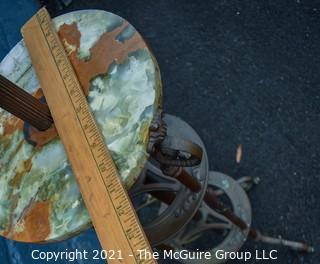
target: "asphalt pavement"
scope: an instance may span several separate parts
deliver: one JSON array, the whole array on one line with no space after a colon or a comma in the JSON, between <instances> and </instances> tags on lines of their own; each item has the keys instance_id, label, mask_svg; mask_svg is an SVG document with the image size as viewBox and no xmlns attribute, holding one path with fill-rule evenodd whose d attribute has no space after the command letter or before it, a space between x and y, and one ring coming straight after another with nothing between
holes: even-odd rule
<instances>
[{"instance_id":1,"label":"asphalt pavement","mask_svg":"<svg viewBox=\"0 0 320 264\"><path fill-rule=\"evenodd\" d=\"M55 5L48 5L52 17L73 10L89 8L103 9L117 14L129 20L145 38L153 51L160 65L164 94L164 111L181 117L195 128L206 144L211 169L225 173L235 178L248 175L261 178L261 183L249 192L253 212L253 226L270 235L280 235L285 238L306 241L315 247L315 253L308 255L294 252L282 247L278 247L278 260L271 263L305 263L318 264L320 257L320 191L319 159L320 139L320 74L320 1L289 0L277 1L221 0L213 1L167 0L156 1L74 0L70 6L60 11ZM270 251L273 247L250 241L245 244L243 250L266 249ZM14 259L14 251L10 247L23 251L22 247L16 243L8 243L8 259ZM13 43L0 42L2 56L12 47ZM243 151L240 163L236 163L236 150L241 143ZM81 235L81 240L95 239L92 230L89 236ZM0 30L7 32L6 22L2 20ZM1 12L14 13L9 4L5 4L9 7ZM229 263L245 263L240 261L232 261Z\"/></svg>"}]
</instances>

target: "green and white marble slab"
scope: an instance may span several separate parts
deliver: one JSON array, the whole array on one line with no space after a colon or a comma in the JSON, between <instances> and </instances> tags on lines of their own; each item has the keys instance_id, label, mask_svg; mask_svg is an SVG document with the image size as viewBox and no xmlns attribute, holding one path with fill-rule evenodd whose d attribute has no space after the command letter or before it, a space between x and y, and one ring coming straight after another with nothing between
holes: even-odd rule
<instances>
[{"instance_id":1,"label":"green and white marble slab","mask_svg":"<svg viewBox=\"0 0 320 264\"><path fill-rule=\"evenodd\" d=\"M17 240L31 242L55 241L67 238L89 227L91 222L68 161L62 144L59 139L55 139L41 148L35 148L25 140L22 130L16 130L8 135L4 134L7 122L12 116L4 110L0 110L0 235ZM114 160L119 170L122 179L128 188L132 185L140 173L148 157L146 150L148 138L148 129L151 121L161 102L161 83L159 69L151 51L146 47L129 53L126 59L120 65L115 61L104 74L91 79L88 101ZM81 34L80 43L80 48L77 55L80 60L90 60L90 50L104 33L111 31L123 24L123 19L116 15L104 11L92 10L85 10L66 14L54 19L54 23L57 30L64 24L76 23ZM30 93L35 93L39 84L23 41L17 44L3 60L0 65L0 73L16 83ZM138 32L129 24L117 37L117 41L125 42ZM37 223L40 234L36 235L35 230ZM48 218L48 222L43 217L39 217L39 213Z\"/></svg>"}]
</instances>

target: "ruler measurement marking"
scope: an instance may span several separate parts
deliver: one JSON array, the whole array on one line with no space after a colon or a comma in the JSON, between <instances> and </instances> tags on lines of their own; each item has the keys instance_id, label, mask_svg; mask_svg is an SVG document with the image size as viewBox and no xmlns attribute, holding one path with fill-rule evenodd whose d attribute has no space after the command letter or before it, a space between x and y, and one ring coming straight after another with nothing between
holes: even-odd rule
<instances>
[{"instance_id":1,"label":"ruler measurement marking","mask_svg":"<svg viewBox=\"0 0 320 264\"><path fill-rule=\"evenodd\" d=\"M109 197L114 208L117 213L117 216L124 231L123 223L122 225L121 217L119 217L118 211L115 207L114 203L111 196L110 197L110 192L108 187L105 182L105 180L103 176L99 165L94 154L91 149L90 150L95 161L98 166L98 169L100 173L100 175L105 185L108 192ZM73 107L76 112L77 112L75 106L75 105L70 95L70 93L67 87L66 86L67 86L63 77L60 70L59 65L56 60L54 56L53 57L59 71L59 73L63 81ZM83 126L79 119L78 114L77 116L83 132L88 143L89 144L90 144L88 140L87 136L83 129ZM96 132L91 135L91 138L98 135L99 134L98 131L94 131ZM115 173L113 168L110 166L111 171L112 169L112 174ZM130 242L129 243L130 248L131 246L132 252L134 252L134 250L132 247ZM114 200L118 200L119 197L120 199L120 196L118 196L114 198L116 199ZM79 88L75 83L76 89L80 89ZM50 49L50 45L47 40L47 43ZM127 235L128 241L131 241ZM131 218L135 216L133 215L129 217ZM138 244L134 244L134 247L138 246L136 245ZM64 55L61 53L59 53L59 55ZM90 116L89 112L88 111L88 116ZM76 100L76 104L79 100L79 98L77 102ZM137 262L137 258L135 258L136 260ZM42 26L41 29L43 30ZM91 132L92 130L88 131ZM65 63L67 62L65 61L64 61ZM80 99L82 99L81 96ZM88 105L84 106L87 107L87 106Z\"/></svg>"}]
</instances>

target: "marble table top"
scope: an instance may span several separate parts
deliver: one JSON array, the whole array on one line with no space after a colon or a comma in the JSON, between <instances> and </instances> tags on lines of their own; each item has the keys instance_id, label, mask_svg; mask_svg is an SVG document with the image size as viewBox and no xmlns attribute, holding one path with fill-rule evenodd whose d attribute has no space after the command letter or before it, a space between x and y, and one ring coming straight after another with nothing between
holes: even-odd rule
<instances>
[{"instance_id":1,"label":"marble table top","mask_svg":"<svg viewBox=\"0 0 320 264\"><path fill-rule=\"evenodd\" d=\"M162 92L160 74L156 60L138 32L127 21L116 15L104 11L94 10L84 10L69 13L55 18L54 23L85 92L88 98L88 102L119 171L121 177L126 186L130 188L140 173L148 157L146 150L149 135L148 130L155 113L161 104ZM0 108L0 235L14 240L26 242L43 242L63 240L84 230L90 226L91 222L63 147L60 141L53 128L49 132L50 142L46 134L34 133L31 138L34 144L25 141L24 123ZM41 89L22 39L0 63L0 73L30 93L41 98Z\"/></svg>"}]
</instances>

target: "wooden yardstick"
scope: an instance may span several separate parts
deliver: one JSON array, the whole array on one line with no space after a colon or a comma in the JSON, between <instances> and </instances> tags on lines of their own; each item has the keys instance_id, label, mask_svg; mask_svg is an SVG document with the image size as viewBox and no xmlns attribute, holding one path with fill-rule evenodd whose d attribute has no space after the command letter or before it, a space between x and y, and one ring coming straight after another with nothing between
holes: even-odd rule
<instances>
[{"instance_id":1,"label":"wooden yardstick","mask_svg":"<svg viewBox=\"0 0 320 264\"><path fill-rule=\"evenodd\" d=\"M31 59L45 96L59 135L63 143L81 191L83 199L90 214L94 226L103 249L107 251L113 250L117 253L112 258L107 258L108 263L140 263L147 264L157 262L153 259L139 259L142 251L152 252L149 244L125 189L122 184L115 165L96 124L73 68L66 55L62 44L54 29L49 15L46 9L42 8L39 12L30 19L22 28L22 34Z\"/></svg>"}]
</instances>

